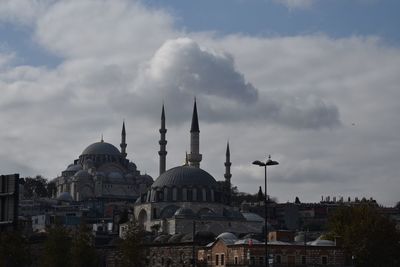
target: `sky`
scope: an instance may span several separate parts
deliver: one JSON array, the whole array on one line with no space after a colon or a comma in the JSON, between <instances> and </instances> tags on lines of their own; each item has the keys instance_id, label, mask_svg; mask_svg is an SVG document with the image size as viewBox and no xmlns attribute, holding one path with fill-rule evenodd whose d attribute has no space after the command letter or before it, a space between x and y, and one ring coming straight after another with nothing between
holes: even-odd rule
<instances>
[{"instance_id":1,"label":"sky","mask_svg":"<svg viewBox=\"0 0 400 267\"><path fill-rule=\"evenodd\" d=\"M372 197L383 205L390 206L400 201L400 119L400 89L400 19L397 14L400 2L396 0L211 0L196 1L176 0L167 1L155 0L142 1L126 0L68 1L46 0L0 0L0 173L19 173L23 176L42 175L49 179L56 177L89 145L104 136L104 140L119 147L122 121L126 122L128 158L135 162L139 170L157 179L158 173L158 147L161 107L165 105L167 129L167 168L182 165L189 147L189 135L193 98L197 99L200 129L200 152L204 155L200 166L219 180L223 180L226 145L229 139L232 164L232 182L240 191L255 193L264 182L263 168L250 164L255 160L265 160L269 154L281 164L268 168L268 193L280 202L294 201L296 195L304 202L319 202L322 196L353 198Z\"/></svg>"}]
</instances>

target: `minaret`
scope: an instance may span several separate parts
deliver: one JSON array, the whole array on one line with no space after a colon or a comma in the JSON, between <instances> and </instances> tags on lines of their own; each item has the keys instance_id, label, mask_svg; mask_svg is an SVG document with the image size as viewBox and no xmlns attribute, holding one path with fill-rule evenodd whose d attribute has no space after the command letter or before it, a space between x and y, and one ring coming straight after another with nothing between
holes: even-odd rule
<instances>
[{"instance_id":1,"label":"minaret","mask_svg":"<svg viewBox=\"0 0 400 267\"><path fill-rule=\"evenodd\" d=\"M196 98L194 101L194 105L192 118L190 134L190 153L188 156L189 165L192 166L199 168L200 167L200 163L202 159L202 155L199 152L199 135L200 131L199 128L197 111Z\"/></svg>"},{"instance_id":2,"label":"minaret","mask_svg":"<svg viewBox=\"0 0 400 267\"><path fill-rule=\"evenodd\" d=\"M231 166L230 157L230 153L229 142L227 142L226 155L226 160L224 164L225 166L225 174L224 174L227 193L227 198L228 204L230 204L231 198L231 179L232 175L230 170Z\"/></svg>"},{"instance_id":3,"label":"minaret","mask_svg":"<svg viewBox=\"0 0 400 267\"><path fill-rule=\"evenodd\" d=\"M121 150L121 154L123 158L126 158L127 155L126 150L127 145L126 142L126 137L125 124L123 120L123 122L121 136L121 145L120 143Z\"/></svg>"},{"instance_id":4,"label":"minaret","mask_svg":"<svg viewBox=\"0 0 400 267\"><path fill-rule=\"evenodd\" d=\"M159 175L160 175L166 171L166 157L167 153L166 148L167 141L166 140L166 134L167 130L165 127L165 116L164 105L162 106L161 123L161 128L159 129L160 135L159 146L160 144L160 150L158 153L160 157L159 160Z\"/></svg>"}]
</instances>

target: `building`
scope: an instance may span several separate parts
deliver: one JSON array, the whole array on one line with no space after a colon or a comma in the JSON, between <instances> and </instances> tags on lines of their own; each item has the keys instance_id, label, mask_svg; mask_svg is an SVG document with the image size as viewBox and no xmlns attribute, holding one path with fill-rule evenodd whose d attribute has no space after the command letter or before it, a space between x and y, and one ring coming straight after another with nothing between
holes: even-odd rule
<instances>
[{"instance_id":1,"label":"building","mask_svg":"<svg viewBox=\"0 0 400 267\"><path fill-rule=\"evenodd\" d=\"M120 150L110 143L104 142L103 138L98 142L92 144L85 148L79 157L63 171L60 176L54 179L57 188L56 197L68 192L74 201L82 201L90 199L101 199L105 201L134 201L152 184L153 180L148 174L141 174L134 163L127 159L125 122L122 126Z\"/></svg>"},{"instance_id":2,"label":"building","mask_svg":"<svg viewBox=\"0 0 400 267\"><path fill-rule=\"evenodd\" d=\"M345 266L345 255L343 249L336 242L319 239L307 243L301 242L295 242L293 239L289 241L282 241L278 239L273 239L268 241L268 253L270 256L270 266L279 267L291 267L328 266L336 266L338 267ZM198 251L198 266L209 266L211 267L218 266L222 267L227 266L265 266L265 243L254 239L245 237L240 239L235 235L231 233L223 233L218 236L216 240ZM270 233L272 237L284 237L285 240L292 235L286 233L282 234L276 233Z\"/></svg>"},{"instance_id":3,"label":"building","mask_svg":"<svg viewBox=\"0 0 400 267\"><path fill-rule=\"evenodd\" d=\"M227 230L237 233L262 232L264 221L259 215L249 213L243 214L230 205L231 184L230 161L230 152L229 143L227 143L224 180L219 182L210 174L199 166L203 156L200 153L200 133L196 101L195 100L193 111L190 133L190 152L186 157L186 164L166 170L165 160L166 156L166 142L165 114L164 107L162 108L160 137L160 175L151 186L148 191L137 200L134 208L135 218L143 228L149 231L156 228L161 232L173 235L177 233L191 233L195 231L208 231L218 234Z\"/></svg>"},{"instance_id":4,"label":"building","mask_svg":"<svg viewBox=\"0 0 400 267\"><path fill-rule=\"evenodd\" d=\"M19 189L19 174L14 174L12 175L1 175L0 178L0 233L4 229L12 228L16 229L18 225L18 211Z\"/></svg>"}]
</instances>

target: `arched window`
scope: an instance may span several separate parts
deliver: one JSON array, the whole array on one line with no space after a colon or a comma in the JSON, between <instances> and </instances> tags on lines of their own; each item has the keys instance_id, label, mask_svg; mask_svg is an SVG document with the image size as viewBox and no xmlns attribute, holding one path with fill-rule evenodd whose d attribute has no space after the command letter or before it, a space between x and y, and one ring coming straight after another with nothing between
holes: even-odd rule
<instances>
[{"instance_id":1,"label":"arched window","mask_svg":"<svg viewBox=\"0 0 400 267\"><path fill-rule=\"evenodd\" d=\"M175 186L172 190L172 199L173 201L177 201L177 189Z\"/></svg>"},{"instance_id":2,"label":"arched window","mask_svg":"<svg viewBox=\"0 0 400 267\"><path fill-rule=\"evenodd\" d=\"M168 191L169 191L167 187L164 187L164 191L163 195L164 199L163 199L165 202L168 201Z\"/></svg>"},{"instance_id":3,"label":"arched window","mask_svg":"<svg viewBox=\"0 0 400 267\"><path fill-rule=\"evenodd\" d=\"M140 226L144 229L146 229L147 217L147 213L143 208L139 213L138 218L138 222Z\"/></svg>"},{"instance_id":4,"label":"arched window","mask_svg":"<svg viewBox=\"0 0 400 267\"><path fill-rule=\"evenodd\" d=\"M202 201L206 201L207 199L207 193L205 188L202 188Z\"/></svg>"},{"instance_id":5,"label":"arched window","mask_svg":"<svg viewBox=\"0 0 400 267\"><path fill-rule=\"evenodd\" d=\"M187 189L187 201L193 201L193 192L191 188Z\"/></svg>"},{"instance_id":6,"label":"arched window","mask_svg":"<svg viewBox=\"0 0 400 267\"><path fill-rule=\"evenodd\" d=\"M187 190L188 189L184 188L182 190L182 201L187 201Z\"/></svg>"},{"instance_id":7,"label":"arched window","mask_svg":"<svg viewBox=\"0 0 400 267\"><path fill-rule=\"evenodd\" d=\"M193 201L197 201L198 200L197 197L197 188L193 188Z\"/></svg>"}]
</instances>

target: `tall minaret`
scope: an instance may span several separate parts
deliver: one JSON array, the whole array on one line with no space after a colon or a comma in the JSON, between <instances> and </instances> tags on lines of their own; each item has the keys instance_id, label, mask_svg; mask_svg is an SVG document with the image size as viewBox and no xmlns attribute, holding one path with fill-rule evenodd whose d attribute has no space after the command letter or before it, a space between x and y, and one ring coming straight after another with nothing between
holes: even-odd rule
<instances>
[{"instance_id":1,"label":"tall minaret","mask_svg":"<svg viewBox=\"0 0 400 267\"><path fill-rule=\"evenodd\" d=\"M127 155L126 150L127 145L126 143L126 139L125 124L123 120L123 122L121 136L121 145L120 143L121 150L121 154L123 158L126 158Z\"/></svg>"},{"instance_id":2,"label":"tall minaret","mask_svg":"<svg viewBox=\"0 0 400 267\"><path fill-rule=\"evenodd\" d=\"M189 165L192 166L199 168L200 166L200 161L202 160L202 156L199 152L199 135L200 131L199 128L197 111L196 98L194 101L194 105L192 118L190 134L190 153L188 156Z\"/></svg>"},{"instance_id":3,"label":"tall minaret","mask_svg":"<svg viewBox=\"0 0 400 267\"><path fill-rule=\"evenodd\" d=\"M166 134L167 130L165 127L165 116L164 105L162 106L161 123L161 128L159 129L160 135L159 146L160 144L160 150L158 153L160 157L159 160L159 175L160 175L166 171L166 157L167 153L166 148L167 141L166 140Z\"/></svg>"},{"instance_id":4,"label":"tall minaret","mask_svg":"<svg viewBox=\"0 0 400 267\"><path fill-rule=\"evenodd\" d=\"M227 142L226 155L226 160L224 164L225 166L225 175L224 173L226 187L227 193L227 198L228 204L230 204L231 198L231 179L232 175L230 170L231 166L230 157L230 153L229 142Z\"/></svg>"}]
</instances>

